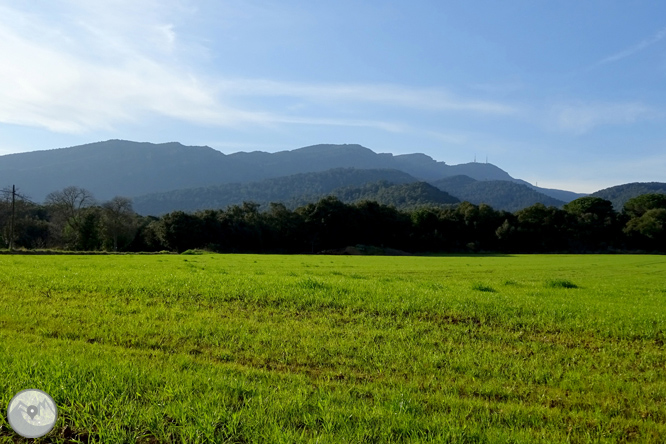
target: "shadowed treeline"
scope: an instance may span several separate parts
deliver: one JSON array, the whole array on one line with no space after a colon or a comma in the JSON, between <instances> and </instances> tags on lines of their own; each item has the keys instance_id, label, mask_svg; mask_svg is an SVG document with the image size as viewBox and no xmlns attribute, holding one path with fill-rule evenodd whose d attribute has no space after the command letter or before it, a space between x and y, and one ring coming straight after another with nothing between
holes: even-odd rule
<instances>
[{"instance_id":1,"label":"shadowed treeline","mask_svg":"<svg viewBox=\"0 0 666 444\"><path fill-rule=\"evenodd\" d=\"M579 252L666 251L666 194L646 194L628 200L621 211L615 211L611 202L597 197L582 197L567 204L561 209L538 204L515 212L497 211L485 204L475 205L466 202L446 207L422 207L404 211L368 200L347 205L333 196L290 210L284 204L272 203L267 208L248 202L218 210L205 210L192 213L177 211L158 217L142 217L133 212L130 199L117 197L99 205L85 189L70 187L50 194L43 205L18 200L13 207L8 199L0 204L0 224L5 247L13 236L14 247L24 249L47 248L94 251L183 251L197 248L220 252L287 253L313 253L360 244L397 249L415 253L458 252Z\"/></svg>"}]
</instances>

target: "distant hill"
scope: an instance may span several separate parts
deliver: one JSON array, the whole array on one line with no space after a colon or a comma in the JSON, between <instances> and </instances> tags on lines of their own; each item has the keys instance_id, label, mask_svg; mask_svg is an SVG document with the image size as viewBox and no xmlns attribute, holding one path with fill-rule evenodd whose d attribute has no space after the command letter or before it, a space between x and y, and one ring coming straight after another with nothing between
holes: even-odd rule
<instances>
[{"instance_id":1,"label":"distant hill","mask_svg":"<svg viewBox=\"0 0 666 444\"><path fill-rule=\"evenodd\" d=\"M392 184L386 181L365 184L360 187L346 187L333 190L330 194L336 196L342 201L348 203L358 202L364 200L375 201L381 204L394 206L400 209L408 209L423 206L430 206L449 205L459 203L460 200L426 182L419 182L400 184Z\"/></svg>"},{"instance_id":2,"label":"distant hill","mask_svg":"<svg viewBox=\"0 0 666 444\"><path fill-rule=\"evenodd\" d=\"M666 194L666 183L656 182L649 182L643 183L637 182L610 187L596 192L590 195L592 196L602 198L612 202L616 211L620 211L628 200L643 194L656 193Z\"/></svg>"},{"instance_id":3,"label":"distant hill","mask_svg":"<svg viewBox=\"0 0 666 444\"><path fill-rule=\"evenodd\" d=\"M134 198L134 209L140 214L160 215L176 210L190 211L225 208L230 205L240 204L244 201L251 201L264 205L273 202L281 202L292 208L311 202L330 194L337 195L347 202L358 200L365 198L388 202L388 188L418 182L415 178L403 172L395 170L368 170L348 168L340 168L316 173L305 173L244 184L237 183L176 190L167 192L148 194ZM369 183L384 183L381 187L359 188ZM442 200L445 194L436 189L439 193L433 200ZM410 188L404 188L402 196L414 191ZM423 194L417 197L425 201Z\"/></svg>"},{"instance_id":4,"label":"distant hill","mask_svg":"<svg viewBox=\"0 0 666 444\"><path fill-rule=\"evenodd\" d=\"M500 180L528 184L513 177L495 165L476 162L458 165L448 165L421 153L398 155L375 152L359 145L316 145L279 153L253 152L240 152L227 155L206 146L185 146L175 142L162 144L141 143L121 140L110 140L75 147L0 156L0 187L15 184L34 201L42 201L48 193L73 185L88 189L101 201L117 195L131 197L174 190L235 183L248 183L302 173L321 172L335 168L378 169L399 170L421 181L433 181L452 176L465 175L477 180ZM542 190L543 193L570 193L562 190Z\"/></svg>"},{"instance_id":5,"label":"distant hill","mask_svg":"<svg viewBox=\"0 0 666 444\"><path fill-rule=\"evenodd\" d=\"M525 185L513 182L497 180L487 181L479 181L467 176L462 175L442 179L431 182L436 187L456 197L462 201L467 201L477 205L483 203L487 204L497 210L504 210L513 212L537 203L542 203L548 206L561 207L565 202L543 194Z\"/></svg>"},{"instance_id":6,"label":"distant hill","mask_svg":"<svg viewBox=\"0 0 666 444\"><path fill-rule=\"evenodd\" d=\"M151 192L216 184L222 182L240 181L246 175L256 174L257 166L227 163L224 154L209 147L186 147L178 143L154 144L113 140L74 147L0 156L0 186L15 184L34 201L42 201L48 193L73 185L89 189L98 199L106 200L117 195L130 197Z\"/></svg>"}]
</instances>

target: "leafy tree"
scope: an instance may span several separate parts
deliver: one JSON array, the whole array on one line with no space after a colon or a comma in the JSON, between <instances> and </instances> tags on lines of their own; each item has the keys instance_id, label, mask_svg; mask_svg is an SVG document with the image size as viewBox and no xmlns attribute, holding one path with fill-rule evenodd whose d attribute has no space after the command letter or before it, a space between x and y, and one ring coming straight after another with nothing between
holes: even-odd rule
<instances>
[{"instance_id":1,"label":"leafy tree","mask_svg":"<svg viewBox=\"0 0 666 444\"><path fill-rule=\"evenodd\" d=\"M129 198L117 196L102 205L103 215L103 228L105 236L105 247L114 251L118 251L119 247L119 239L121 249L128 245L133 239L136 232L136 216L132 208L132 202Z\"/></svg>"},{"instance_id":2,"label":"leafy tree","mask_svg":"<svg viewBox=\"0 0 666 444\"><path fill-rule=\"evenodd\" d=\"M666 194L651 193L649 194L644 194L630 199L624 204L623 213L625 214L630 218L636 218L641 216L651 209L666 208Z\"/></svg>"},{"instance_id":3,"label":"leafy tree","mask_svg":"<svg viewBox=\"0 0 666 444\"><path fill-rule=\"evenodd\" d=\"M594 214L602 218L607 217L611 217L614 213L611 201L596 197L586 196L572 201L564 205L563 209L571 214L576 215Z\"/></svg>"},{"instance_id":4,"label":"leafy tree","mask_svg":"<svg viewBox=\"0 0 666 444\"><path fill-rule=\"evenodd\" d=\"M126 248L127 251L146 251L151 252L165 250L169 249L164 245L163 245L158 234L160 223L159 218L152 216L141 217L137 215L136 218L136 233L133 240Z\"/></svg>"},{"instance_id":5,"label":"leafy tree","mask_svg":"<svg viewBox=\"0 0 666 444\"><path fill-rule=\"evenodd\" d=\"M315 203L297 209L297 213L303 217L304 227L304 233L310 244L313 252L317 249L322 250L343 247L359 243L357 226L358 220L355 208L345 204L336 197L328 196Z\"/></svg>"},{"instance_id":6,"label":"leafy tree","mask_svg":"<svg viewBox=\"0 0 666 444\"><path fill-rule=\"evenodd\" d=\"M647 250L651 250L666 251L666 228L663 222L663 215L666 210L666 195L657 193L650 193L634 197L626 201L622 213L624 225L623 231L627 236L627 240L629 248L635 248Z\"/></svg>"},{"instance_id":7,"label":"leafy tree","mask_svg":"<svg viewBox=\"0 0 666 444\"><path fill-rule=\"evenodd\" d=\"M30 248L43 248L47 246L49 241L49 229L48 214L45 208L18 197L15 201L14 210L13 244L15 247ZM6 199L0 200L0 230L3 242L8 246L12 230L11 227L12 213L11 194L6 194Z\"/></svg>"},{"instance_id":8,"label":"leafy tree","mask_svg":"<svg viewBox=\"0 0 666 444\"><path fill-rule=\"evenodd\" d=\"M407 247L408 238L411 225L409 217L392 206L382 205L373 201L364 200L353 204L354 212L357 216L357 235L361 243L375 246L397 248L402 249Z\"/></svg>"},{"instance_id":9,"label":"leafy tree","mask_svg":"<svg viewBox=\"0 0 666 444\"><path fill-rule=\"evenodd\" d=\"M626 232L631 233L637 233L651 240L656 241L661 245L666 237L666 209L662 208L654 208L649 210L648 210L639 217L631 219L627 224L626 228Z\"/></svg>"},{"instance_id":10,"label":"leafy tree","mask_svg":"<svg viewBox=\"0 0 666 444\"><path fill-rule=\"evenodd\" d=\"M515 225L512 230L511 222L503 223L498 234L504 236L504 246L510 250L516 251L533 252L560 251L566 250L566 233L567 223L565 211L538 203L515 213Z\"/></svg>"},{"instance_id":11,"label":"leafy tree","mask_svg":"<svg viewBox=\"0 0 666 444\"><path fill-rule=\"evenodd\" d=\"M263 216L267 230L265 242L265 247L272 251L283 252L296 252L307 251L307 246L305 241L302 236L304 222L302 216L290 210L283 203L271 203L269 209Z\"/></svg>"},{"instance_id":12,"label":"leafy tree","mask_svg":"<svg viewBox=\"0 0 666 444\"><path fill-rule=\"evenodd\" d=\"M495 249L497 245L496 228L501 225L503 218L501 213L496 212L493 208L486 204L474 205L468 202L464 202L457 207L455 212L459 214L460 228L463 231L459 234L460 238L460 244L464 244L465 248L480 249Z\"/></svg>"},{"instance_id":13,"label":"leafy tree","mask_svg":"<svg viewBox=\"0 0 666 444\"><path fill-rule=\"evenodd\" d=\"M422 207L411 212L412 232L411 245L412 249L419 251L438 251L445 245L445 233L450 235L444 227L443 219L444 210L432 207Z\"/></svg>"},{"instance_id":14,"label":"leafy tree","mask_svg":"<svg viewBox=\"0 0 666 444\"><path fill-rule=\"evenodd\" d=\"M503 251L519 251L517 243L521 235L518 229L518 222L516 216L513 214L508 214L504 219L500 226L495 230L495 234L498 241L499 249Z\"/></svg>"},{"instance_id":15,"label":"leafy tree","mask_svg":"<svg viewBox=\"0 0 666 444\"><path fill-rule=\"evenodd\" d=\"M598 197L586 196L570 202L563 207L570 217L569 228L569 235L574 249L593 250L606 249L610 244L618 242L621 233L616 224L617 216L610 201Z\"/></svg>"},{"instance_id":16,"label":"leafy tree","mask_svg":"<svg viewBox=\"0 0 666 444\"><path fill-rule=\"evenodd\" d=\"M176 211L163 216L156 228L156 231L160 242L171 250L179 252L194 248L198 248L202 246L201 225L198 217L180 211Z\"/></svg>"},{"instance_id":17,"label":"leafy tree","mask_svg":"<svg viewBox=\"0 0 666 444\"><path fill-rule=\"evenodd\" d=\"M101 235L102 227L102 217L101 212L98 207L91 207L81 210L78 215L79 221L75 227L67 227L75 231L73 238L77 239L74 249L82 251L93 251L102 249L102 239Z\"/></svg>"},{"instance_id":18,"label":"leafy tree","mask_svg":"<svg viewBox=\"0 0 666 444\"><path fill-rule=\"evenodd\" d=\"M221 229L221 234L219 241L223 251L236 252L247 252L262 251L263 239L265 231L264 222L260 214L259 209L260 205L254 202L243 202L243 205L234 205L221 212L218 217Z\"/></svg>"}]
</instances>

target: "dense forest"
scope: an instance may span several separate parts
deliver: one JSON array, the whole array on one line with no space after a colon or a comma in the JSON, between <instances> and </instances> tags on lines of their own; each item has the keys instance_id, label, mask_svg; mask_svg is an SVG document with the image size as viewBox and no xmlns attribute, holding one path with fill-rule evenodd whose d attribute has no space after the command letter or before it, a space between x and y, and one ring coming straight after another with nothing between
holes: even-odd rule
<instances>
[{"instance_id":1,"label":"dense forest","mask_svg":"<svg viewBox=\"0 0 666 444\"><path fill-rule=\"evenodd\" d=\"M133 211L131 199L117 197L99 204L85 188L69 187L49 194L43 204L33 203L6 189L0 207L0 224L4 245L11 249L59 249L79 251L168 251L181 252L190 249L205 249L217 252L292 253L315 253L359 245L396 249L412 253L462 252L583 252L666 251L666 194L645 194L627 200L620 211L616 211L610 201L597 197L581 197L559 208L538 203L515 212L499 211L485 204L475 205L468 202L437 206L418 206L405 211L367 199L346 204L334 195L291 209L277 202L264 206L249 202L220 209L203 210L191 213L176 211L159 217L139 216Z\"/></svg>"},{"instance_id":2,"label":"dense forest","mask_svg":"<svg viewBox=\"0 0 666 444\"><path fill-rule=\"evenodd\" d=\"M628 200L638 195L655 193L666 194L666 183L658 182L649 182L645 183L631 183L615 186L601 190L590 195L594 197L597 197L611 201L615 209L620 211Z\"/></svg>"},{"instance_id":3,"label":"dense forest","mask_svg":"<svg viewBox=\"0 0 666 444\"><path fill-rule=\"evenodd\" d=\"M526 185L514 182L498 180L481 181L473 179L467 176L452 176L435 181L431 183L441 190L445 191L461 200L476 204L486 203L495 209L514 212L527 207L536 203L541 203L547 206L561 207L565 202L543 194Z\"/></svg>"},{"instance_id":4,"label":"dense forest","mask_svg":"<svg viewBox=\"0 0 666 444\"><path fill-rule=\"evenodd\" d=\"M338 168L321 172L305 173L263 180L258 182L221 184L205 187L173 190L168 192L156 193L133 197L135 212L145 215L161 215L175 210L194 211L212 208L224 208L235 204L239 205L246 201L254 202L266 207L272 202L281 202L291 209L319 199L330 194L336 195L337 191L351 187L361 187L369 183L383 183L388 186L418 182L415 178L401 171L387 169L365 170L349 168Z\"/></svg>"}]
</instances>

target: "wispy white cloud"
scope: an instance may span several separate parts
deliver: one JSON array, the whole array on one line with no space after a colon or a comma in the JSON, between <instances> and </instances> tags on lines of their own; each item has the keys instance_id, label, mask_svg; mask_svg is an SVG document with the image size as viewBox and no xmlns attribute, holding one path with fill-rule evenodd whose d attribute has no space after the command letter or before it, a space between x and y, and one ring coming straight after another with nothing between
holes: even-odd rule
<instances>
[{"instance_id":1,"label":"wispy white cloud","mask_svg":"<svg viewBox=\"0 0 666 444\"><path fill-rule=\"evenodd\" d=\"M657 113L651 107L639 102L615 103L595 103L578 102L574 103L557 105L552 108L549 120L554 121L556 128L561 130L578 134L586 133L596 127L606 125L622 125L631 124L641 120L648 119L655 117Z\"/></svg>"},{"instance_id":2,"label":"wispy white cloud","mask_svg":"<svg viewBox=\"0 0 666 444\"><path fill-rule=\"evenodd\" d=\"M663 28L651 37L644 40L639 43L605 58L599 61L596 65L600 65L615 62L631 56L657 43L666 38L666 28Z\"/></svg>"},{"instance_id":3,"label":"wispy white cloud","mask_svg":"<svg viewBox=\"0 0 666 444\"><path fill-rule=\"evenodd\" d=\"M94 13L84 9L68 10L67 21L57 24L32 13L0 6L0 90L0 122L46 128L52 131L73 133L99 129L107 129L118 123L133 121L148 113L154 113L196 123L221 125L263 119L260 115L226 106L215 100L214 91L181 66L160 56L175 44L176 36L172 26L149 14L143 15L144 25L135 32L124 29L119 33L114 27L120 22L119 17L130 17L143 11L132 10L131 2L116 1L109 2L121 10L111 12L107 3Z\"/></svg>"},{"instance_id":4,"label":"wispy white cloud","mask_svg":"<svg viewBox=\"0 0 666 444\"><path fill-rule=\"evenodd\" d=\"M464 99L437 88L412 88L386 84L380 85L358 84L317 84L280 82L257 79L237 79L220 82L218 86L226 95L261 96L284 96L317 101L338 102L343 101L368 102L400 107L406 107L427 110L466 111L479 113L507 115L517 113L517 108L506 104L490 101Z\"/></svg>"},{"instance_id":5,"label":"wispy white cloud","mask_svg":"<svg viewBox=\"0 0 666 444\"><path fill-rule=\"evenodd\" d=\"M362 103L439 112L461 112L504 116L515 113L516 109L503 103L462 98L441 89L364 84L323 84L284 82L261 79L223 79L223 73L206 77L192 68L191 54L201 54L179 34L180 25L186 26L188 16L197 12L184 0L111 0L104 2L90 2L86 0L54 0L49 6L52 10L37 13L27 5L20 6L0 1L0 122L44 128L54 132L79 133L101 129L110 130L121 124L140 121L147 116L164 116L200 125L219 126L291 124L366 127L392 132L410 131L406 124L379 119L349 118L350 104ZM303 113L311 106L293 107L295 100L316 107L323 104L329 107L315 115ZM291 106L252 100L256 98L277 97L287 99Z\"/></svg>"},{"instance_id":6,"label":"wispy white cloud","mask_svg":"<svg viewBox=\"0 0 666 444\"><path fill-rule=\"evenodd\" d=\"M331 118L303 117L280 115L267 115L265 120L275 123L300 124L311 125L334 126L362 127L378 129L389 132L403 132L408 131L410 127L404 124L392 122L377 120L351 119Z\"/></svg>"}]
</instances>

